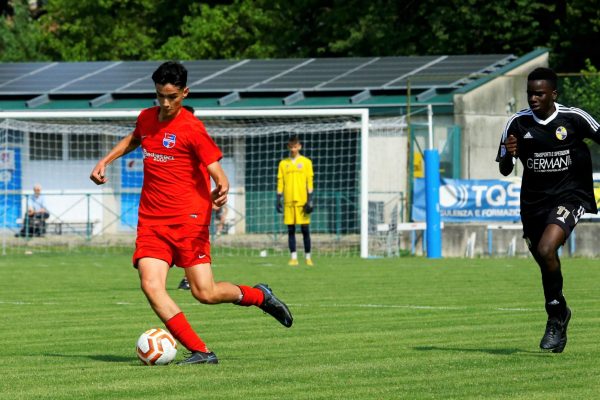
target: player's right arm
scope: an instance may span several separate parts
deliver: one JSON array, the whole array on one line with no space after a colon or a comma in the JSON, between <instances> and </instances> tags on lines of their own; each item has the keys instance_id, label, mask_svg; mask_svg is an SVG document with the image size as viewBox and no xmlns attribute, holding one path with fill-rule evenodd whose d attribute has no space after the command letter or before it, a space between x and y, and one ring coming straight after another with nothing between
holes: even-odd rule
<instances>
[{"instance_id":1,"label":"player's right arm","mask_svg":"<svg viewBox=\"0 0 600 400\"><path fill-rule=\"evenodd\" d=\"M131 133L116 144L96 165L92 171L90 177L91 180L98 185L106 183L109 180L106 178L105 169L110 163L116 159L136 149L141 143L140 138Z\"/></svg>"},{"instance_id":2,"label":"player's right arm","mask_svg":"<svg viewBox=\"0 0 600 400\"><path fill-rule=\"evenodd\" d=\"M496 159L499 164L499 171L504 176L508 176L513 170L517 155L517 139L512 131L514 128L512 127L515 117L513 116L507 123L502 135Z\"/></svg>"},{"instance_id":3,"label":"player's right arm","mask_svg":"<svg viewBox=\"0 0 600 400\"><path fill-rule=\"evenodd\" d=\"M513 135L509 135L504 142L504 155L500 157L499 163L499 167L500 173L504 176L508 176L513 170L515 162L515 158L517 154L517 138Z\"/></svg>"},{"instance_id":4,"label":"player's right arm","mask_svg":"<svg viewBox=\"0 0 600 400\"><path fill-rule=\"evenodd\" d=\"M284 186L283 165L283 161L280 161L278 168L277 181L277 186L276 205L276 209L278 213L282 213L283 211L283 194Z\"/></svg>"}]
</instances>

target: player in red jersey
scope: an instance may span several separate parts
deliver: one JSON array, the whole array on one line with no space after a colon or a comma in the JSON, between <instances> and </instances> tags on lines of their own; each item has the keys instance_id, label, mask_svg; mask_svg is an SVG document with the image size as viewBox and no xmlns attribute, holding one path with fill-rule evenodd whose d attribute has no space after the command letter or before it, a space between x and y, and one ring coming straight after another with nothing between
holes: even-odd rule
<instances>
[{"instance_id":1,"label":"player in red jersey","mask_svg":"<svg viewBox=\"0 0 600 400\"><path fill-rule=\"evenodd\" d=\"M202 122L182 107L182 101L188 96L187 71L181 63L165 62L152 74L159 106L143 110L138 117L135 130L116 144L98 163L91 172L90 179L99 185L106 183L106 167L120 157L142 145L144 164L144 179L141 193L136 243L133 264L138 270L142 289L154 311L178 341L193 353L179 364L217 363L218 359L191 327L182 311L169 295L166 289L167 274L172 265L184 268L193 296L203 304L233 303L243 306L257 306L287 327L292 326L292 316L287 306L275 296L267 285L259 284L253 287L214 281L211 265L209 230L212 205L223 206L227 201L229 182L219 162L223 154L207 133ZM211 190L211 177L216 187Z\"/></svg>"}]
</instances>

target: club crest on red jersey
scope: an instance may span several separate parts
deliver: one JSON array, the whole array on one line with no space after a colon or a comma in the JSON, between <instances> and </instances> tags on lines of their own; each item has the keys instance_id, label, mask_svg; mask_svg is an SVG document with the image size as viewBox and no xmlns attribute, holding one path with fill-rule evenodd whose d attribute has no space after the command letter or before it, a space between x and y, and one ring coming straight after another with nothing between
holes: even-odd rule
<instances>
[{"instance_id":1,"label":"club crest on red jersey","mask_svg":"<svg viewBox=\"0 0 600 400\"><path fill-rule=\"evenodd\" d=\"M163 146L170 149L174 147L176 143L176 135L171 133L165 133L165 135L163 139Z\"/></svg>"}]
</instances>

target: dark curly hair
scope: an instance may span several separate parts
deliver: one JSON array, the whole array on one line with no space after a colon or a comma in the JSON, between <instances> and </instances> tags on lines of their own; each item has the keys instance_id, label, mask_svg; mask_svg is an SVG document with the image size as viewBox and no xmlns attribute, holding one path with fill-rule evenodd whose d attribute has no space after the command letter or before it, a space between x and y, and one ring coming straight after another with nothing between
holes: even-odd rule
<instances>
[{"instance_id":1,"label":"dark curly hair","mask_svg":"<svg viewBox=\"0 0 600 400\"><path fill-rule=\"evenodd\" d=\"M557 87L558 78L556 73L552 69L540 67L533 70L528 76L528 81L543 80L548 81L551 85L554 91Z\"/></svg>"}]
</instances>

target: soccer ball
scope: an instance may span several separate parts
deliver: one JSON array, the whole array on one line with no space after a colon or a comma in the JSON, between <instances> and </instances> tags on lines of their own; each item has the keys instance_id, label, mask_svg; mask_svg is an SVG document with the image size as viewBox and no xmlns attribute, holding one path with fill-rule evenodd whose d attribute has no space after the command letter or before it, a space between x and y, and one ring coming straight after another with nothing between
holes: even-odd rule
<instances>
[{"instance_id":1,"label":"soccer ball","mask_svg":"<svg viewBox=\"0 0 600 400\"><path fill-rule=\"evenodd\" d=\"M177 352L177 343L171 334L167 331L160 328L153 328L141 334L137 342L136 351L138 357L145 365L167 365L175 359Z\"/></svg>"}]
</instances>

